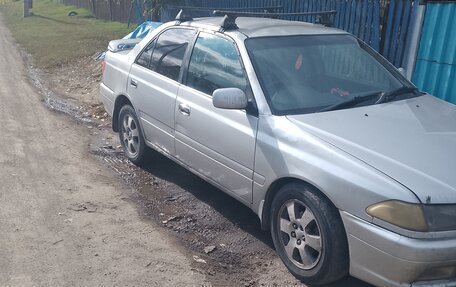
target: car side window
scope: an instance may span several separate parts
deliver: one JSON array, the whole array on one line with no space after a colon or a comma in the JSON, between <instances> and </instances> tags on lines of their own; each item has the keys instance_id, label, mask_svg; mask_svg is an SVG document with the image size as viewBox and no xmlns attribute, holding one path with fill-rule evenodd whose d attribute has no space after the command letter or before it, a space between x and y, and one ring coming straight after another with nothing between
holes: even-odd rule
<instances>
[{"instance_id":1,"label":"car side window","mask_svg":"<svg viewBox=\"0 0 456 287\"><path fill-rule=\"evenodd\" d=\"M168 29L160 35L155 46L149 68L169 78L178 81L180 71L185 53L190 41L191 41L196 32L190 29L182 29L177 28L173 29Z\"/></svg>"},{"instance_id":2,"label":"car side window","mask_svg":"<svg viewBox=\"0 0 456 287\"><path fill-rule=\"evenodd\" d=\"M213 91L220 88L238 88L246 92L247 82L242 68L237 50L233 42L221 37L207 33L201 32L197 40L192 53L188 70L186 85L212 96Z\"/></svg>"},{"instance_id":3,"label":"car side window","mask_svg":"<svg viewBox=\"0 0 456 287\"><path fill-rule=\"evenodd\" d=\"M156 40L154 39L142 52L136 61L137 64L147 68L149 68L149 66L153 50Z\"/></svg>"}]
</instances>

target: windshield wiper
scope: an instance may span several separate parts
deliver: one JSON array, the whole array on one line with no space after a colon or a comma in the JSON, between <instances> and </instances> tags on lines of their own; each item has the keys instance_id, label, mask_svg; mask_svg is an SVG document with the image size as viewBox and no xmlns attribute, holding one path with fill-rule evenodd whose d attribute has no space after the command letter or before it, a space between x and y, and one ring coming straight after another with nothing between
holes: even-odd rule
<instances>
[{"instance_id":1,"label":"windshield wiper","mask_svg":"<svg viewBox=\"0 0 456 287\"><path fill-rule=\"evenodd\" d=\"M364 95L358 96L336 104L332 105L317 111L320 112L331 111L351 107L363 102L368 101L378 96L378 100L374 103L377 104L388 102L392 100L398 96L409 93L414 93L418 91L417 87L407 86L403 86L395 90L388 92L384 92L380 91L371 93Z\"/></svg>"},{"instance_id":2,"label":"windshield wiper","mask_svg":"<svg viewBox=\"0 0 456 287\"><path fill-rule=\"evenodd\" d=\"M385 93L386 92L381 93L381 95L377 101L376 100L376 104L378 104L388 102L392 100L398 96L401 95L409 93L413 93L417 91L417 89L416 87L408 86L403 86L395 90Z\"/></svg>"},{"instance_id":3,"label":"windshield wiper","mask_svg":"<svg viewBox=\"0 0 456 287\"><path fill-rule=\"evenodd\" d=\"M354 106L360 103L371 100L374 98L377 98L385 93L380 91L378 92L370 93L368 94L354 97L342 102L332 105L331 105L320 110L317 111L319 112L332 111Z\"/></svg>"}]
</instances>

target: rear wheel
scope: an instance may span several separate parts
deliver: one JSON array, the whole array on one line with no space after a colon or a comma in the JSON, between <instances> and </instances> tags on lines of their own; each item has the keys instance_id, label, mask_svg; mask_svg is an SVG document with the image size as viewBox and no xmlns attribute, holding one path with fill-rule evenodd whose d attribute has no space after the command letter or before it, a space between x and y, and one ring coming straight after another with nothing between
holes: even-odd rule
<instances>
[{"instance_id":1,"label":"rear wheel","mask_svg":"<svg viewBox=\"0 0 456 287\"><path fill-rule=\"evenodd\" d=\"M321 285L331 283L345 276L348 272L348 246L345 231L337 209L319 191L308 185L301 183L291 183L281 188L273 200L271 212L271 231L274 244L280 257L286 266L295 277L307 284Z\"/></svg>"},{"instance_id":2,"label":"rear wheel","mask_svg":"<svg viewBox=\"0 0 456 287\"><path fill-rule=\"evenodd\" d=\"M121 108L119 115L119 136L121 144L124 150L125 154L130 161L137 165L141 165L147 162L149 158L149 151L145 143L144 137L142 133L141 129L139 125L139 121L133 108L129 105L126 105Z\"/></svg>"}]
</instances>

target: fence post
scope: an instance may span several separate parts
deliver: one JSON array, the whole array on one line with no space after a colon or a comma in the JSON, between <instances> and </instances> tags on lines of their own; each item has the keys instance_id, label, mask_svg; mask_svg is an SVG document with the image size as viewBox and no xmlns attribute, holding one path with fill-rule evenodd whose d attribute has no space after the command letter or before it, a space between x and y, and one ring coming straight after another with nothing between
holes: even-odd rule
<instances>
[{"instance_id":1,"label":"fence post","mask_svg":"<svg viewBox=\"0 0 456 287\"><path fill-rule=\"evenodd\" d=\"M113 13L112 0L107 1L109 2L110 17L110 20L113 21Z\"/></svg>"},{"instance_id":2,"label":"fence post","mask_svg":"<svg viewBox=\"0 0 456 287\"><path fill-rule=\"evenodd\" d=\"M34 0L24 0L24 7L23 16L26 17L32 16L33 12L32 11L33 2L32 1Z\"/></svg>"},{"instance_id":3,"label":"fence post","mask_svg":"<svg viewBox=\"0 0 456 287\"><path fill-rule=\"evenodd\" d=\"M94 14L96 18L98 18L97 15L96 6L95 1L97 0L91 0L92 6L92 10L93 16Z\"/></svg>"}]
</instances>

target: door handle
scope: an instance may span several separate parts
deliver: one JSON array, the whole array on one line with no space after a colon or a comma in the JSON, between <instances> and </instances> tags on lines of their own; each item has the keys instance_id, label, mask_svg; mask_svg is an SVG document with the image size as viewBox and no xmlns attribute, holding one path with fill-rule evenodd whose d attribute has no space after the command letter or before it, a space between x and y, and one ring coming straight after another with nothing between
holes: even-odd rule
<instances>
[{"instance_id":1,"label":"door handle","mask_svg":"<svg viewBox=\"0 0 456 287\"><path fill-rule=\"evenodd\" d=\"M137 88L138 84L138 82L136 80L132 79L130 81L130 85L135 88Z\"/></svg>"},{"instance_id":2,"label":"door handle","mask_svg":"<svg viewBox=\"0 0 456 287\"><path fill-rule=\"evenodd\" d=\"M185 104L181 103L180 105L179 103L178 109L180 113L186 116L189 116L191 112L191 110L189 106Z\"/></svg>"}]
</instances>

